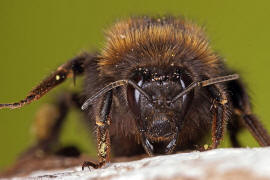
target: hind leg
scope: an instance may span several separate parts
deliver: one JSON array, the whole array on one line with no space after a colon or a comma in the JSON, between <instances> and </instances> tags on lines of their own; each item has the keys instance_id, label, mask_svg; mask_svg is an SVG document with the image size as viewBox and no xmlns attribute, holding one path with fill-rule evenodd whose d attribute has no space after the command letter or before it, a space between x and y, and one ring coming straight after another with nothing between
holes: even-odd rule
<instances>
[{"instance_id":1,"label":"hind leg","mask_svg":"<svg viewBox=\"0 0 270 180\"><path fill-rule=\"evenodd\" d=\"M70 109L74 107L78 109L80 108L82 98L76 93L67 92L63 92L57 97L55 102L51 104L47 104L43 105L39 111L37 112L33 128L36 138L36 142L33 146L29 148L23 153L21 157L24 157L29 155L42 156L46 154L54 154L66 156L77 156L80 154L79 150L75 147L71 146L67 147L60 147L59 142L59 138L63 124L64 124L66 117Z\"/></svg>"},{"instance_id":2,"label":"hind leg","mask_svg":"<svg viewBox=\"0 0 270 180\"><path fill-rule=\"evenodd\" d=\"M233 117L235 117L228 125L228 129L230 134L230 138L233 146L237 147L241 146L240 145L237 139L237 135L241 129L242 124L245 128L249 129L248 130L261 146L270 146L270 137L267 131L263 126L261 122L258 119L253 113L251 109L251 105L248 94L247 93L241 81L237 80L238 81L232 81L228 83L228 89L231 93L231 98L233 105L234 110L233 111Z\"/></svg>"}]
</instances>

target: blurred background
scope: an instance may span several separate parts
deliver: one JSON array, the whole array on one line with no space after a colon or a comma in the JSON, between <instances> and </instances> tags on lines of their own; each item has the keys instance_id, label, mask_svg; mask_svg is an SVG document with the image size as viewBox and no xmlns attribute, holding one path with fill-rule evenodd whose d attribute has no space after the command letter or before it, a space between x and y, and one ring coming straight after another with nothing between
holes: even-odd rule
<instances>
[{"instance_id":1,"label":"blurred background","mask_svg":"<svg viewBox=\"0 0 270 180\"><path fill-rule=\"evenodd\" d=\"M224 1L208 0L199 1L179 0L170 1L146 0L127 1L83 0L48 0L44 1L28 0L24 1L18 0L0 0L0 7L0 99L0 103L12 102L24 98L29 91L58 66L84 50L91 51L98 50L102 47L104 40L103 31L117 19L131 15L160 15L164 14L183 15L206 27L213 48L223 56L230 67L238 71L248 85L255 112L270 132L269 90L270 60L269 54L270 30L269 20L270 16L270 2L266 0L256 1L238 1L228 0ZM62 89L75 89L70 79L60 87L50 92L47 96L36 102L21 109L0 111L0 171L12 163L22 151L35 141L31 131L31 126L36 112L42 104L51 102ZM96 147L92 147L93 143L91 129L78 122L79 112L71 111L60 138L63 144L76 144L83 150L91 155L96 156ZM251 147L258 146L249 133L244 131L241 137L242 144ZM225 141L222 146L228 148L229 142ZM77 85L76 90L81 86Z\"/></svg>"}]
</instances>

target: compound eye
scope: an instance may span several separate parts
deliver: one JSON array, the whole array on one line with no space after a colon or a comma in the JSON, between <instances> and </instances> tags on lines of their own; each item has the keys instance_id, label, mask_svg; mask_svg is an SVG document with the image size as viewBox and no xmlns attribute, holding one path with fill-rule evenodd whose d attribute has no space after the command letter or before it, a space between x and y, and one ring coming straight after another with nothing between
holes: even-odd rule
<instances>
[{"instance_id":1,"label":"compound eye","mask_svg":"<svg viewBox=\"0 0 270 180\"><path fill-rule=\"evenodd\" d=\"M177 69L173 74L173 78L175 82L179 84L181 87L181 88L180 92L177 93L181 93L181 91L185 90L192 82L191 76L183 69ZM188 99L188 94L184 94L180 99L184 102Z\"/></svg>"},{"instance_id":2,"label":"compound eye","mask_svg":"<svg viewBox=\"0 0 270 180\"><path fill-rule=\"evenodd\" d=\"M142 95L138 90L134 88L130 85L128 85L127 88L127 97L128 103L130 107L135 114L138 114L140 110L140 99ZM140 87L142 87L144 80L143 82L143 78L139 77L137 78L136 79L137 85Z\"/></svg>"},{"instance_id":3,"label":"compound eye","mask_svg":"<svg viewBox=\"0 0 270 180\"><path fill-rule=\"evenodd\" d=\"M141 94L140 93L137 89L134 89L134 94L136 103L139 103L139 99ZM137 84L139 87L142 87L143 81L141 78Z\"/></svg>"},{"instance_id":4,"label":"compound eye","mask_svg":"<svg viewBox=\"0 0 270 180\"><path fill-rule=\"evenodd\" d=\"M183 89L183 91L186 87L186 85L183 79L180 77L180 83ZM187 96L186 94L184 95L183 96L183 102L186 100Z\"/></svg>"}]
</instances>

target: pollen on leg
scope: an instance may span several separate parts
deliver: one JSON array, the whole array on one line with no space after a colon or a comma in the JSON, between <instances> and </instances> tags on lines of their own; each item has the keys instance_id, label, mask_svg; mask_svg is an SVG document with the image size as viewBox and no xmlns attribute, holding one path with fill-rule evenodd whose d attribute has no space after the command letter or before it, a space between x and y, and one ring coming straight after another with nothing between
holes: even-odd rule
<instances>
[{"instance_id":1,"label":"pollen on leg","mask_svg":"<svg viewBox=\"0 0 270 180\"><path fill-rule=\"evenodd\" d=\"M100 126L104 126L104 123L100 121L96 121L96 125Z\"/></svg>"},{"instance_id":2,"label":"pollen on leg","mask_svg":"<svg viewBox=\"0 0 270 180\"><path fill-rule=\"evenodd\" d=\"M55 79L58 81L59 79L60 81L60 75L56 75Z\"/></svg>"},{"instance_id":3,"label":"pollen on leg","mask_svg":"<svg viewBox=\"0 0 270 180\"><path fill-rule=\"evenodd\" d=\"M228 103L228 100L226 99L224 99L219 103L223 105Z\"/></svg>"}]
</instances>

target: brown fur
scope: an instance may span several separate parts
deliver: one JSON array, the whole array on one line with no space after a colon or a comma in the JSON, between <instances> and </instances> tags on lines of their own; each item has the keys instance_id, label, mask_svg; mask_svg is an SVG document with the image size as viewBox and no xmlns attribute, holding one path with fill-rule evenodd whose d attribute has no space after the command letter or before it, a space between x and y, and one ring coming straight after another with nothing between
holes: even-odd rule
<instances>
[{"instance_id":1,"label":"brown fur","mask_svg":"<svg viewBox=\"0 0 270 180\"><path fill-rule=\"evenodd\" d=\"M203 30L202 28L182 18L164 17L160 18L138 17L135 18L131 18L117 22L115 25L106 32L107 36L104 49L101 53L99 62L98 63L101 73L110 75L111 70L107 71L107 67L112 68L112 66L123 63L128 55L132 55L136 50L140 49L139 55L137 51L136 54L144 58L150 58L142 63L171 64L173 59L177 58L180 62L181 59L190 60L197 59L201 61L206 65L213 67L217 67L218 56L213 51L209 45ZM134 63L138 63L140 59L136 59Z\"/></svg>"}]
</instances>

